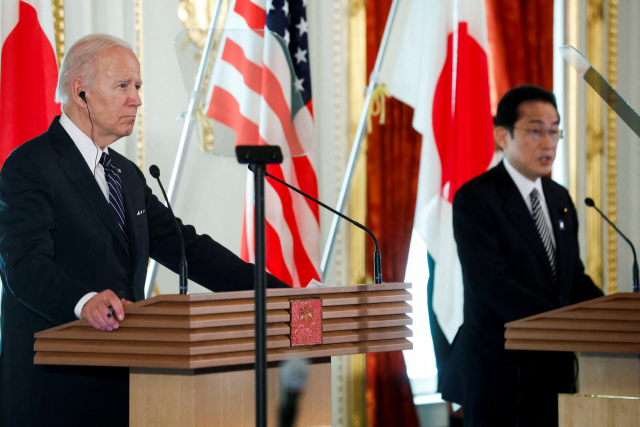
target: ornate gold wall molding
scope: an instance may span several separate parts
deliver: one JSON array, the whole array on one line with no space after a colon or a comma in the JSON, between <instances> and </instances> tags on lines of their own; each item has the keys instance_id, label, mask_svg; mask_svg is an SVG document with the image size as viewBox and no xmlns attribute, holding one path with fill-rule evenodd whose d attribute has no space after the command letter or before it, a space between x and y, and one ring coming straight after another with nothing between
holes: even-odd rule
<instances>
[{"instance_id":1,"label":"ornate gold wall molding","mask_svg":"<svg viewBox=\"0 0 640 427\"><path fill-rule=\"evenodd\" d=\"M351 0L349 19L349 52L348 56L349 76L350 141L354 140L364 104L365 92L367 86L366 65L366 4L360 0ZM364 224L366 220L367 188L366 176L367 146L365 137L354 175L351 190L349 207L352 217L357 221ZM356 284L366 283L366 260L365 247L367 235L356 227L350 227L351 260L351 283Z\"/></svg>"},{"instance_id":2,"label":"ornate gold wall molding","mask_svg":"<svg viewBox=\"0 0 640 427\"><path fill-rule=\"evenodd\" d=\"M613 223L617 223L617 114L609 107L607 113L607 214ZM608 0L608 36L607 77L614 89L617 85L618 36L618 0ZM607 269L608 273L607 288L607 293L612 294L618 292L617 277L617 235L611 228L607 227L608 235L607 245L608 249L608 262Z\"/></svg>"},{"instance_id":3,"label":"ornate gold wall molding","mask_svg":"<svg viewBox=\"0 0 640 427\"><path fill-rule=\"evenodd\" d=\"M138 109L138 125L137 160L137 164L140 169L144 171L144 151L145 147L144 140L144 84L140 89L139 94L143 103ZM142 0L136 0L135 10L136 14L136 25L137 47L137 54L140 64L140 72L144 82L143 37L143 15Z\"/></svg>"},{"instance_id":4,"label":"ornate gold wall molding","mask_svg":"<svg viewBox=\"0 0 640 427\"><path fill-rule=\"evenodd\" d=\"M334 139L335 143L334 154L334 163L335 177L334 182L336 194L340 193L344 173L343 160L343 155L345 135L343 100L342 86L343 66L343 4L343 0L333 0L333 51L334 61L333 65L334 87L333 99L334 107ZM332 369L336 369L336 392L333 421L333 425L337 427L348 427L348 383L350 379L347 356L334 357L335 365L332 361ZM334 253L335 277L335 286L344 286L343 276L345 259L344 254L344 226L342 231L338 230L335 239Z\"/></svg>"},{"instance_id":5,"label":"ornate gold wall molding","mask_svg":"<svg viewBox=\"0 0 640 427\"><path fill-rule=\"evenodd\" d=\"M367 85L366 64L366 2L362 0L351 0L349 6L348 60L349 76L350 141L354 139L364 104L365 90ZM349 415L347 425L351 427L363 427L367 426L366 387L366 354L351 355L349 365L351 369L348 376L348 387L350 391L347 402ZM364 139L360 155L353 177L350 199L350 213L355 220L363 224L366 222L367 190L367 143ZM366 276L366 240L368 236L356 227L350 227L351 283L356 284L368 283Z\"/></svg>"},{"instance_id":6,"label":"ornate gold wall molding","mask_svg":"<svg viewBox=\"0 0 640 427\"><path fill-rule=\"evenodd\" d=\"M65 54L64 9L64 0L52 0L52 8L56 55L58 66L59 69Z\"/></svg>"},{"instance_id":7,"label":"ornate gold wall molding","mask_svg":"<svg viewBox=\"0 0 640 427\"><path fill-rule=\"evenodd\" d=\"M602 205L604 200L602 191L604 150L603 143L603 117L602 100L595 91L589 88L586 93L587 118L586 125L586 196L592 198L597 204ZM588 209L586 220L587 246L586 268L589 275L599 287L603 286L604 281L602 252L604 247L602 239L603 229L601 217L595 210ZM603 39L604 31L604 0L587 0L587 58L597 70L603 69L604 43Z\"/></svg>"}]
</instances>

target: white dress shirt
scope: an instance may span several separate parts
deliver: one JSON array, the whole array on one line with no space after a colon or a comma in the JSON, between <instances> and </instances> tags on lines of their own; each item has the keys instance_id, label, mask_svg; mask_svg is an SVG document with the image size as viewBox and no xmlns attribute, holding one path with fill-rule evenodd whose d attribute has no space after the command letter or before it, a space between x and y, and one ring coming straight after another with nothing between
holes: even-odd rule
<instances>
[{"instance_id":1,"label":"white dress shirt","mask_svg":"<svg viewBox=\"0 0 640 427\"><path fill-rule=\"evenodd\" d=\"M545 219L550 231L550 234L553 246L556 247L555 237L553 231L552 223L550 217L543 189L542 190L541 178L537 178L536 181L532 181L524 176L511 165L505 156L504 161L505 168L513 180L522 196L531 215L533 215L530 195L534 188L538 190L540 197L540 202Z\"/></svg>"},{"instance_id":2,"label":"white dress shirt","mask_svg":"<svg viewBox=\"0 0 640 427\"><path fill-rule=\"evenodd\" d=\"M94 176L107 201L109 200L109 195L103 166L99 162L102 152L108 153L108 147L101 151L88 136L83 133L68 117L63 110L59 123L69 135L79 150L86 162L91 172ZM87 301L97 294L96 292L90 292L80 299L74 309L75 316L80 320L82 309Z\"/></svg>"}]
</instances>

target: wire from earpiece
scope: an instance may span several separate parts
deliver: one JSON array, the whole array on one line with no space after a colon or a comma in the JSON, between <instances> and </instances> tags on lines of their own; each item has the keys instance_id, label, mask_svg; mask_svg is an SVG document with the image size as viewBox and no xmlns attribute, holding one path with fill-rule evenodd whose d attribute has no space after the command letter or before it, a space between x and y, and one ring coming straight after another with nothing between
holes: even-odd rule
<instances>
[{"instance_id":1,"label":"wire from earpiece","mask_svg":"<svg viewBox=\"0 0 640 427\"><path fill-rule=\"evenodd\" d=\"M93 170L94 180L96 177L96 173L97 165L99 161L98 159L100 151L99 147L95 143L93 139L93 123L91 117L90 111L87 100L86 99L86 95L84 91L79 92L79 96L85 103L87 107L88 114L91 125L91 131L90 138L96 149L97 150L95 159L94 164L94 172Z\"/></svg>"}]
</instances>

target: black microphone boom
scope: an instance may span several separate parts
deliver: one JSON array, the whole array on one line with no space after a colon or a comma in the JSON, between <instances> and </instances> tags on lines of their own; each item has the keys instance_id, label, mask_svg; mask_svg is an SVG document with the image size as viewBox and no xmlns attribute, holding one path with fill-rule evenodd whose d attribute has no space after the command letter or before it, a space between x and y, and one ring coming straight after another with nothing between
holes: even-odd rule
<instances>
[{"instance_id":1,"label":"black microphone boom","mask_svg":"<svg viewBox=\"0 0 640 427\"><path fill-rule=\"evenodd\" d=\"M374 284L383 284L382 275L381 257L377 239L369 229L363 225L351 219L316 199L310 196L298 189L272 175L265 171L265 175L274 180L286 186L294 191L311 200L328 210L346 220L365 231L370 235L373 240L375 245L374 262Z\"/></svg>"},{"instance_id":2,"label":"black microphone boom","mask_svg":"<svg viewBox=\"0 0 640 427\"><path fill-rule=\"evenodd\" d=\"M186 295L188 290L188 275L184 239L179 226L168 199L160 180L160 170L156 165L152 165L149 169L150 174L157 180L162 192L168 208L172 216L180 239L181 249L181 254L179 272L179 287L181 295Z\"/></svg>"},{"instance_id":3,"label":"black microphone boom","mask_svg":"<svg viewBox=\"0 0 640 427\"><path fill-rule=\"evenodd\" d=\"M635 248L631 241L613 224L595 204L592 198L585 198L585 204L589 207L593 207L616 231L630 246L632 250L634 260L633 267L633 292L636 293L640 292L640 280L638 264Z\"/></svg>"}]
</instances>

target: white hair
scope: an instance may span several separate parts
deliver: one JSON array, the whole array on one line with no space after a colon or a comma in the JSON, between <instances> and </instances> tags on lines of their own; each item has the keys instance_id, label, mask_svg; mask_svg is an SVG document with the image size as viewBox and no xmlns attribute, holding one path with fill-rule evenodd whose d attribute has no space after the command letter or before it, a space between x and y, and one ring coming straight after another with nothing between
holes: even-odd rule
<instances>
[{"instance_id":1,"label":"white hair","mask_svg":"<svg viewBox=\"0 0 640 427\"><path fill-rule=\"evenodd\" d=\"M59 77L55 95L55 101L63 105L67 105L71 96L71 84L74 78L81 77L87 86L93 85L93 73L96 61L95 60L96 56L105 51L114 47L121 47L132 50L131 46L126 42L114 36L103 34L92 34L84 37L77 41L65 54L59 73Z\"/></svg>"}]
</instances>

